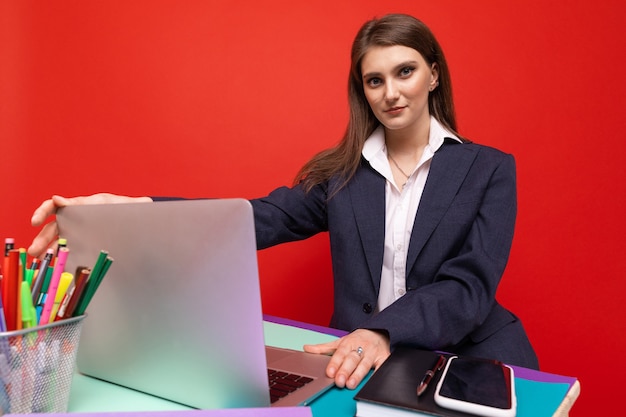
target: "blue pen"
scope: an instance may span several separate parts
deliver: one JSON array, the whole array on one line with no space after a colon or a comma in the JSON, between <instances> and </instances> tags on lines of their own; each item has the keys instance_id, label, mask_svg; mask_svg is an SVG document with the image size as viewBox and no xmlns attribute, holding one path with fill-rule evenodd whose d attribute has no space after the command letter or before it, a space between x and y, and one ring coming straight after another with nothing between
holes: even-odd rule
<instances>
[{"instance_id":1,"label":"blue pen","mask_svg":"<svg viewBox=\"0 0 626 417\"><path fill-rule=\"evenodd\" d=\"M43 309L43 304L38 304L35 308L36 322L39 323ZM41 298L43 298L42 302L45 302L45 295Z\"/></svg>"}]
</instances>

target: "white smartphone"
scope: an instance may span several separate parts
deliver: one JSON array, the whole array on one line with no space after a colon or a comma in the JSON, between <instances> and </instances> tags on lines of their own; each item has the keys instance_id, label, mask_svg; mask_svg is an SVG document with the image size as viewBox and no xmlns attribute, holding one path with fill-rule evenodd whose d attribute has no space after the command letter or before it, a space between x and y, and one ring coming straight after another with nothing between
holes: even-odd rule
<instances>
[{"instance_id":1,"label":"white smartphone","mask_svg":"<svg viewBox=\"0 0 626 417\"><path fill-rule=\"evenodd\" d=\"M434 399L439 406L450 409L487 417L514 417L516 413L516 400L514 382L514 373L512 368L498 361L452 356L448 360L441 377L436 387Z\"/></svg>"}]
</instances>

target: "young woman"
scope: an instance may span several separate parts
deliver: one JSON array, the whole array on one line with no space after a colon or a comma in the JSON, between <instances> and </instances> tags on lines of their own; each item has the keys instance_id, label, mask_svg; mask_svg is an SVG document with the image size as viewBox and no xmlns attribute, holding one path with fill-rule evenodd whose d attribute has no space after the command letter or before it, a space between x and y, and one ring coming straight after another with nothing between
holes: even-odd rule
<instances>
[{"instance_id":1,"label":"young woman","mask_svg":"<svg viewBox=\"0 0 626 417\"><path fill-rule=\"evenodd\" d=\"M495 300L496 291L508 259L516 215L515 162L511 155L464 140L456 131L451 82L443 52L429 28L411 16L393 14L367 22L358 33L353 44L349 88L350 118L344 138L336 147L319 153L300 170L295 186L278 188L266 197L253 200L258 249L309 237L320 232L329 231L334 279L334 311L330 326L352 332L332 343L304 346L308 352L333 355L326 371L340 387L355 388L370 369L379 367L395 346L402 344L500 360L508 363L537 369L538 361L519 320ZM44 202L34 213L32 223L38 227L62 205L160 200L147 197L136 198L97 193L87 197L65 198L58 196ZM57 235L55 222L46 224L28 251L39 256Z\"/></svg>"}]
</instances>

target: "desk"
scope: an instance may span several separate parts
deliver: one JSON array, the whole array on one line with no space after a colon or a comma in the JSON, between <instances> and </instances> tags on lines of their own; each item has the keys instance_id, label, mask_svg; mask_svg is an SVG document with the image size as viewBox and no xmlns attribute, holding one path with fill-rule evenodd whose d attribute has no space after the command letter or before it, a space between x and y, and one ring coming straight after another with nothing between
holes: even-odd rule
<instances>
[{"instance_id":1,"label":"desk","mask_svg":"<svg viewBox=\"0 0 626 417\"><path fill-rule=\"evenodd\" d=\"M68 411L74 413L148 411L165 411L190 410L185 406L82 375L77 373L73 380ZM551 374L514 366L516 377L516 392L518 400L518 417L567 416L579 393L581 387L575 378ZM300 350L304 343L324 343L345 334L336 330L265 316L264 327L266 343L270 345ZM311 410L314 417L336 416L341 417L353 417L355 410L355 403L353 397L356 391L333 388L312 403Z\"/></svg>"}]
</instances>

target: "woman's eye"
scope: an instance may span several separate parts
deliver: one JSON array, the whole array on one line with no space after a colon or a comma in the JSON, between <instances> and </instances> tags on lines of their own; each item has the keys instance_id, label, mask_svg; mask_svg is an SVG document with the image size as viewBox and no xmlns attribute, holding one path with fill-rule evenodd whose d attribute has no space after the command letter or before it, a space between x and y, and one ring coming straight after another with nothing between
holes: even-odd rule
<instances>
[{"instance_id":1,"label":"woman's eye","mask_svg":"<svg viewBox=\"0 0 626 417\"><path fill-rule=\"evenodd\" d=\"M367 84L371 87L375 87L380 85L383 82L378 78L372 78L368 80L367 79Z\"/></svg>"},{"instance_id":2,"label":"woman's eye","mask_svg":"<svg viewBox=\"0 0 626 417\"><path fill-rule=\"evenodd\" d=\"M406 76L404 77L411 75L414 70L414 68L410 67L405 67L401 69L400 74L402 76Z\"/></svg>"}]
</instances>

